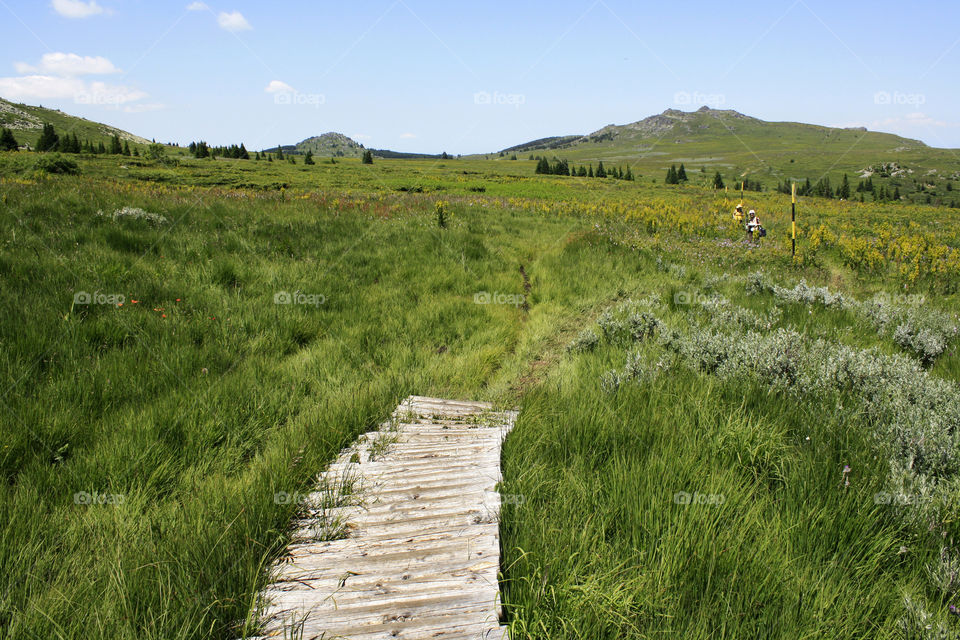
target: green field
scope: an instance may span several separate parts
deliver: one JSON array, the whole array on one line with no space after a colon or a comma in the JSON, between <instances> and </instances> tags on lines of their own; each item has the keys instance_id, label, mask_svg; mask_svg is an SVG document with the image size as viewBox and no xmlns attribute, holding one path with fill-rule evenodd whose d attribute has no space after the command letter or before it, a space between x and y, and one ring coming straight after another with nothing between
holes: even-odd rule
<instances>
[{"instance_id":1,"label":"green field","mask_svg":"<svg viewBox=\"0 0 960 640\"><path fill-rule=\"evenodd\" d=\"M284 548L296 507L274 496L302 492L345 444L380 423L407 394L486 400L522 411L503 452L504 493L522 497L504 508L501 526L505 617L514 638L938 638L956 635L960 444L960 356L956 353L960 278L960 220L948 206L799 199L797 256L791 256L789 195L747 192L744 204L759 211L770 234L753 246L730 215L740 195L691 183L675 187L636 164L637 181L536 175L527 156L439 160L317 159L317 163L189 158L171 151L167 160L69 154L79 174L55 175L37 168L34 152L0 153L2 447L0 451L0 635L11 638L195 639L239 637L254 630L251 611L266 567Z\"/></svg>"}]
</instances>

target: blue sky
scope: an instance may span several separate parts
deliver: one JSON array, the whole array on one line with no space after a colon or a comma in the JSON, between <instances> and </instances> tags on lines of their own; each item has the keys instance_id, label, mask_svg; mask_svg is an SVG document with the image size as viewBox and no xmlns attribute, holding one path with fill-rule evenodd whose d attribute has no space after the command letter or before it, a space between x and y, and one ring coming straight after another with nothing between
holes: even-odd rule
<instances>
[{"instance_id":1,"label":"blue sky","mask_svg":"<svg viewBox=\"0 0 960 640\"><path fill-rule=\"evenodd\" d=\"M206 140L216 145L243 142L252 149L290 143L327 131L340 131L371 147L406 151L468 153L492 151L543 136L591 132L607 124L632 122L670 107L692 111L702 105L733 109L767 120L790 120L834 126L861 126L920 139L933 146L960 148L958 64L960 60L960 2L827 2L816 0L669 3L604 0L572 2L441 2L409 0L334 2L248 2L244 0L0 0L4 37L0 68L0 97L53 107L163 141Z\"/></svg>"}]
</instances>

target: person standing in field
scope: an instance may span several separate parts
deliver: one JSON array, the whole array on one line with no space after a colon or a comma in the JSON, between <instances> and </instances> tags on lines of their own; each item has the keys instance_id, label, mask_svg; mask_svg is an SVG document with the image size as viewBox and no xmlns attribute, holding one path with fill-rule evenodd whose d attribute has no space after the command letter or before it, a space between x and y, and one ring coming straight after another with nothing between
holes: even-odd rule
<instances>
[{"instance_id":1,"label":"person standing in field","mask_svg":"<svg viewBox=\"0 0 960 640\"><path fill-rule=\"evenodd\" d=\"M737 205L734 213L733 214L733 218L735 222L739 225L743 224L744 215L742 209L743 207L742 203Z\"/></svg>"},{"instance_id":2,"label":"person standing in field","mask_svg":"<svg viewBox=\"0 0 960 640\"><path fill-rule=\"evenodd\" d=\"M759 219L755 211L756 210L750 210L749 213L750 218L747 224L747 235L748 241L753 242L754 240L754 232L759 228L760 224Z\"/></svg>"}]
</instances>

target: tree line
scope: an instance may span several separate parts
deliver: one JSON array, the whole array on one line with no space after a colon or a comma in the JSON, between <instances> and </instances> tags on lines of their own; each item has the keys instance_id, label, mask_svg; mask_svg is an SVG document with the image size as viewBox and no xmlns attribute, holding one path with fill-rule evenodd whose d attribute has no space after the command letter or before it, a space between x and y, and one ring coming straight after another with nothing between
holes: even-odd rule
<instances>
[{"instance_id":1,"label":"tree line","mask_svg":"<svg viewBox=\"0 0 960 640\"><path fill-rule=\"evenodd\" d=\"M250 155L242 142L240 145L234 145L213 147L209 146L207 142L201 140L197 142L191 142L188 148L189 152L196 158L219 157L238 159L250 159Z\"/></svg>"},{"instance_id":2,"label":"tree line","mask_svg":"<svg viewBox=\"0 0 960 640\"><path fill-rule=\"evenodd\" d=\"M135 156L140 155L139 149L135 147L131 148L128 141L122 141L117 133L110 139L109 146L105 145L103 141L81 140L76 133L59 135L52 124L47 123L43 125L40 135L35 145L34 150L42 152L50 152L57 151L68 153L112 154L116 155ZM0 129L0 150L7 151L16 151L21 147L12 130L5 127Z\"/></svg>"},{"instance_id":3,"label":"tree line","mask_svg":"<svg viewBox=\"0 0 960 640\"><path fill-rule=\"evenodd\" d=\"M664 184L673 185L686 184L689 180L684 164L682 162L678 168L674 163L668 170L664 180ZM758 181L753 181L749 179L741 180L744 189L752 191L762 191L762 184ZM712 182L713 189L725 189L725 184L721 173L717 171L714 176ZM701 167L701 173L706 174L706 167Z\"/></svg>"},{"instance_id":4,"label":"tree line","mask_svg":"<svg viewBox=\"0 0 960 640\"><path fill-rule=\"evenodd\" d=\"M534 172L538 174L571 176L595 178L611 178L634 181L634 175L629 165L625 169L617 167L607 170L600 160L595 171L592 164L576 166L572 165L565 159L560 160L555 158L553 164L546 157L537 157L538 161Z\"/></svg>"}]
</instances>

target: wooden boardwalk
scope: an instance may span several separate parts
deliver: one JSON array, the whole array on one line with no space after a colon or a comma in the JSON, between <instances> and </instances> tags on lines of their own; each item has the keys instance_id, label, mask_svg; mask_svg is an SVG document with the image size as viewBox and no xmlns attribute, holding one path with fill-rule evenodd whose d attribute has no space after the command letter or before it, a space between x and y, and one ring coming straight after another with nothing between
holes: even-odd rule
<instances>
[{"instance_id":1,"label":"wooden boardwalk","mask_svg":"<svg viewBox=\"0 0 960 640\"><path fill-rule=\"evenodd\" d=\"M395 639L507 639L506 630L499 623L499 493L501 443L515 421L516 412L492 412L489 404L411 396L398 406L388 424L359 438L355 446L344 452L319 479L317 490L304 499L306 511L286 555L273 569L270 584L263 593L261 638L386 640Z\"/></svg>"}]
</instances>

